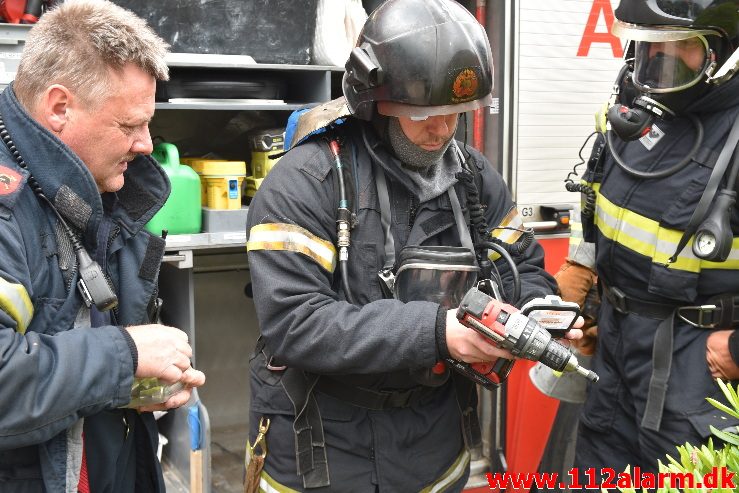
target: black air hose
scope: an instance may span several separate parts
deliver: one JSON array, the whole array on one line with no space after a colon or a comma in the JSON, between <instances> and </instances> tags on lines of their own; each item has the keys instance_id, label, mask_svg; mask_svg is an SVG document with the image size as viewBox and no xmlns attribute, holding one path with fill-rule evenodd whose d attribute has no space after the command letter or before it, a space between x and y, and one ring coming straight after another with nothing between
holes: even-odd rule
<instances>
[{"instance_id":1,"label":"black air hose","mask_svg":"<svg viewBox=\"0 0 739 493\"><path fill-rule=\"evenodd\" d=\"M565 185L567 191L572 192L579 192L585 195L585 201L581 209L581 215L584 217L592 217L594 213L596 200L596 194L592 187L586 184L580 183L575 183L572 181L568 181Z\"/></svg>"}]
</instances>

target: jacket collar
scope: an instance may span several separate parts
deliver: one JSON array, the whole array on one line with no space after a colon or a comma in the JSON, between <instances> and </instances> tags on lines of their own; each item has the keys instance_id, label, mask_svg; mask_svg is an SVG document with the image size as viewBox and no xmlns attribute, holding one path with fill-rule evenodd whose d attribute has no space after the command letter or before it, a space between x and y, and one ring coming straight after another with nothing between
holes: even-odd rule
<instances>
[{"instance_id":1,"label":"jacket collar","mask_svg":"<svg viewBox=\"0 0 739 493\"><path fill-rule=\"evenodd\" d=\"M382 168L387 176L392 180L403 185L407 189L417 198L424 195L424 191L419 187L423 186L410 178L408 173L404 172L400 160L393 154L385 140L378 135L376 126L363 121L357 120L358 129L360 142L367 148L370 154L370 159ZM447 166L456 165L456 157L453 145L450 145L443 156L442 161L438 166ZM446 189L439 194L444 197Z\"/></svg>"},{"instance_id":2,"label":"jacket collar","mask_svg":"<svg viewBox=\"0 0 739 493\"><path fill-rule=\"evenodd\" d=\"M55 205L62 215L84 233L85 243L93 247L96 240L96 232L104 213L103 202L92 175L84 164L71 149L31 117L17 99L11 83L0 95L0 112L13 141L27 165L29 170L41 187L44 193ZM124 175L125 179L123 188L105 200L114 205L111 214L112 218L132 234L136 234L162 206L170 192L170 182L162 169L151 157L142 155L132 161Z\"/></svg>"},{"instance_id":3,"label":"jacket collar","mask_svg":"<svg viewBox=\"0 0 739 493\"><path fill-rule=\"evenodd\" d=\"M685 112L693 112L699 114L708 114L722 112L728 109L739 105L739 75L735 75L732 79L720 85L713 87L702 97L686 108Z\"/></svg>"}]
</instances>

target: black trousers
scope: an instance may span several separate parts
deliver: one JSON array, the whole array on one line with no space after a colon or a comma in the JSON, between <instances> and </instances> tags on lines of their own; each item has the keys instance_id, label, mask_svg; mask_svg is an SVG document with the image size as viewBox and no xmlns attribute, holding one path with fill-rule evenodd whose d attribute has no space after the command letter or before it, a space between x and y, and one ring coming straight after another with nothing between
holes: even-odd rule
<instances>
[{"instance_id":1,"label":"black trousers","mask_svg":"<svg viewBox=\"0 0 739 493\"><path fill-rule=\"evenodd\" d=\"M689 442L694 445L705 443L710 435L710 424L720 429L736 425L737 420L717 410L706 401L706 396L724 401L721 390L711 376L706 363L706 340L710 331L690 327L686 324L676 322L673 333L672 365L660 429L655 432L641 427L647 398L652 368L652 354L655 331L660 321L618 312L605 299L599 316L597 349L593 361L593 370L601 377L598 382L589 386L587 398L580 417L574 465L582 479L590 467L599 479L602 471L620 473L629 467L639 466L643 472L658 472L658 461L667 462L666 455L678 457L677 446Z\"/></svg>"}]
</instances>

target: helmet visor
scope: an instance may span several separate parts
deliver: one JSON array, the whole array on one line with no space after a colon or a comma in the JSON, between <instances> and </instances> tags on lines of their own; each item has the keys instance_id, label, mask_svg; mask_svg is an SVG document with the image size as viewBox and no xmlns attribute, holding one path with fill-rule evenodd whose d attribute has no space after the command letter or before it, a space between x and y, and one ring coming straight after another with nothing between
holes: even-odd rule
<instances>
[{"instance_id":1,"label":"helmet visor","mask_svg":"<svg viewBox=\"0 0 739 493\"><path fill-rule=\"evenodd\" d=\"M705 37L700 34L690 37L676 40L656 41L636 41L634 55L634 82L637 87L645 92L660 93L679 91L686 89L700 82L713 61L713 54Z\"/></svg>"},{"instance_id":2,"label":"helmet visor","mask_svg":"<svg viewBox=\"0 0 739 493\"><path fill-rule=\"evenodd\" d=\"M640 25L628 23L615 19L612 28L612 34L620 38L636 41L647 41L656 42L675 41L682 40L694 37L698 35L720 35L720 32L712 29L694 29L678 26L666 26Z\"/></svg>"},{"instance_id":3,"label":"helmet visor","mask_svg":"<svg viewBox=\"0 0 739 493\"><path fill-rule=\"evenodd\" d=\"M433 106L428 106L414 105L389 101L377 101L377 108L378 113L386 116L403 117L408 117L414 120L424 120L432 116L455 114L467 112L492 105L492 95L488 93L485 97L472 101L457 104Z\"/></svg>"}]
</instances>

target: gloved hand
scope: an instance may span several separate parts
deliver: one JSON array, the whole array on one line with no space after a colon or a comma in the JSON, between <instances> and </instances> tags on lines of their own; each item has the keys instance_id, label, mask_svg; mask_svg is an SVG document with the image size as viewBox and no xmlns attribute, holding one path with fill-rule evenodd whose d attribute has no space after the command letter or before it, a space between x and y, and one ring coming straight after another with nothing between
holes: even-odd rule
<instances>
[{"instance_id":1,"label":"gloved hand","mask_svg":"<svg viewBox=\"0 0 739 493\"><path fill-rule=\"evenodd\" d=\"M579 305L582 311L589 289L595 284L597 276L593 270L587 267L567 259L560 269L554 276L557 281L560 292L560 295L563 300L575 302Z\"/></svg>"},{"instance_id":2,"label":"gloved hand","mask_svg":"<svg viewBox=\"0 0 739 493\"><path fill-rule=\"evenodd\" d=\"M706 357L709 369L713 378L720 378L728 380L732 380L739 379L739 367L733 358L729 349L729 339L734 330L718 330L710 333L707 339L706 346Z\"/></svg>"},{"instance_id":3,"label":"gloved hand","mask_svg":"<svg viewBox=\"0 0 739 493\"><path fill-rule=\"evenodd\" d=\"M587 267L567 259L558 272L554 276L558 284L560 295L563 300L576 302L580 307L581 311L584 311L585 301L587 299L588 293L595 285L597 281L597 276L593 270ZM581 339L573 341L572 345L583 355L592 355L595 350L597 331L596 321L586 313L582 313L585 322L582 328L584 336Z\"/></svg>"}]
</instances>

